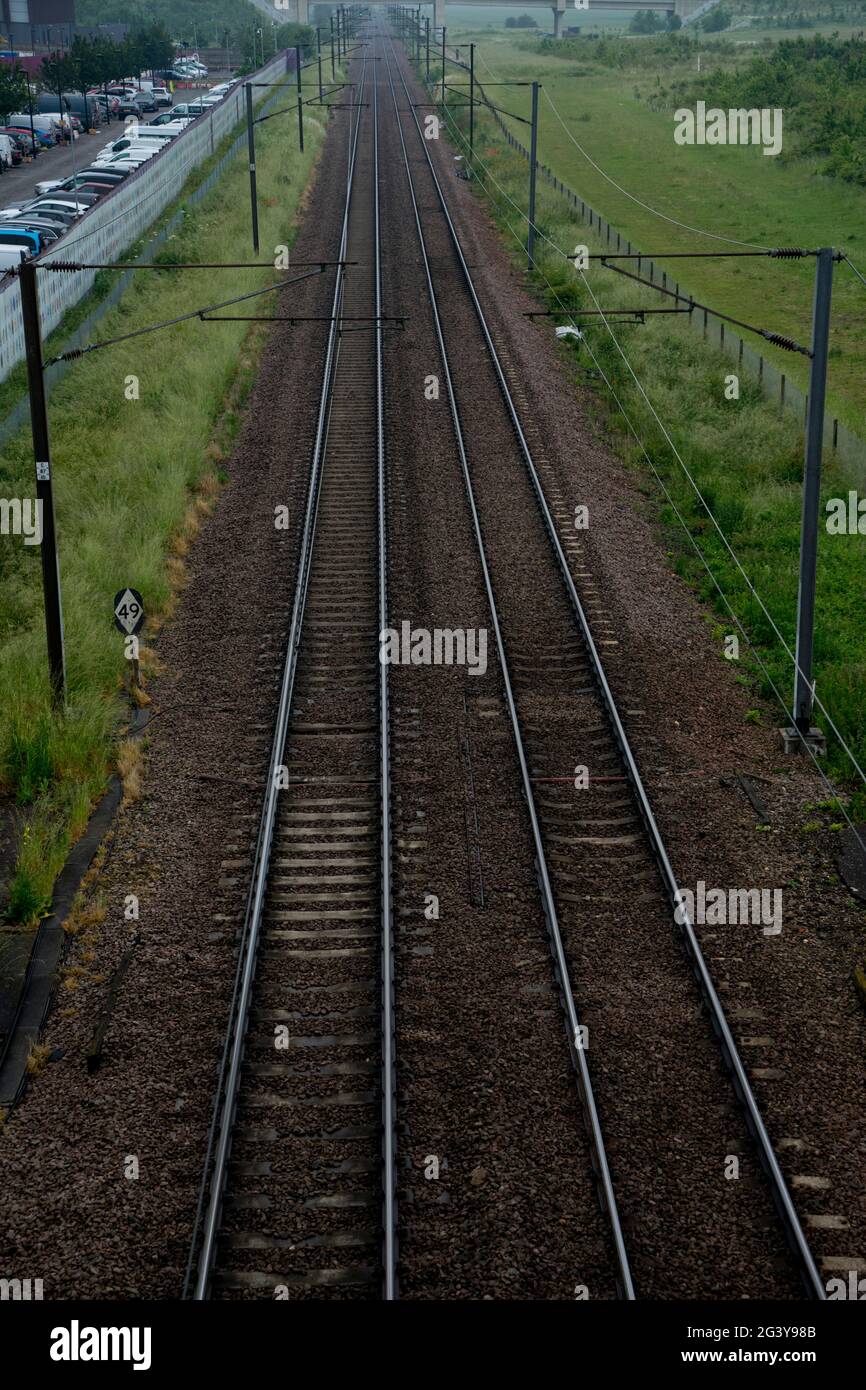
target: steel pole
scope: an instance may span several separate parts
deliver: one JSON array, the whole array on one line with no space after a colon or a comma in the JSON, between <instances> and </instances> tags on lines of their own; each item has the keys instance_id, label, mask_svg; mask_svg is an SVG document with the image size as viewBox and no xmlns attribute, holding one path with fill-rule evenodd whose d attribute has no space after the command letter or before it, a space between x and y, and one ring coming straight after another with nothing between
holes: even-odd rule
<instances>
[{"instance_id":1,"label":"steel pole","mask_svg":"<svg viewBox=\"0 0 866 1390\"><path fill-rule=\"evenodd\" d=\"M528 257L528 267L531 271L534 267L534 254L536 233L535 222L536 197L537 155L538 114L538 91L539 85L537 81L532 81L531 135L530 156L530 170L527 249Z\"/></svg>"},{"instance_id":2,"label":"steel pole","mask_svg":"<svg viewBox=\"0 0 866 1390\"><path fill-rule=\"evenodd\" d=\"M474 124L475 86L475 44L470 42L470 97L469 120L469 137L470 165L474 167Z\"/></svg>"},{"instance_id":3,"label":"steel pole","mask_svg":"<svg viewBox=\"0 0 866 1390\"><path fill-rule=\"evenodd\" d=\"M446 80L446 28L443 24L442 33L442 101L443 109L447 109Z\"/></svg>"},{"instance_id":4,"label":"steel pole","mask_svg":"<svg viewBox=\"0 0 866 1390\"><path fill-rule=\"evenodd\" d=\"M296 61L296 77L298 94L300 95L302 88L302 79L301 75L302 59L301 48L298 46L295 47Z\"/></svg>"},{"instance_id":5,"label":"steel pole","mask_svg":"<svg viewBox=\"0 0 866 1390\"><path fill-rule=\"evenodd\" d=\"M319 90L319 102L323 102L322 56L321 45L321 32L318 26L316 30L317 48L318 84Z\"/></svg>"},{"instance_id":6,"label":"steel pole","mask_svg":"<svg viewBox=\"0 0 866 1390\"><path fill-rule=\"evenodd\" d=\"M430 21L429 16L425 16L426 36L426 79L428 86L430 78Z\"/></svg>"},{"instance_id":7,"label":"steel pole","mask_svg":"<svg viewBox=\"0 0 866 1390\"><path fill-rule=\"evenodd\" d=\"M257 202L256 165L253 107L253 92L251 84L245 82L247 118L248 148L252 229L253 249L256 256L259 251L259 232Z\"/></svg>"},{"instance_id":8,"label":"steel pole","mask_svg":"<svg viewBox=\"0 0 866 1390\"><path fill-rule=\"evenodd\" d=\"M46 632L52 704L56 708L63 706L65 699L65 656L59 562L56 537L47 406L42 357L42 339L35 263L22 260L19 275L33 444L35 461L37 506L41 524L41 554Z\"/></svg>"},{"instance_id":9,"label":"steel pole","mask_svg":"<svg viewBox=\"0 0 866 1390\"><path fill-rule=\"evenodd\" d=\"M832 248L823 247L817 253L814 286L810 376L806 430L795 667L794 724L801 733L808 735L812 724L814 685L812 675L815 601L821 472L829 340L829 330L834 253Z\"/></svg>"},{"instance_id":10,"label":"steel pole","mask_svg":"<svg viewBox=\"0 0 866 1390\"><path fill-rule=\"evenodd\" d=\"M332 76L332 83L335 82L336 69L335 56L335 34L334 17L333 12L330 15L330 53Z\"/></svg>"}]
</instances>

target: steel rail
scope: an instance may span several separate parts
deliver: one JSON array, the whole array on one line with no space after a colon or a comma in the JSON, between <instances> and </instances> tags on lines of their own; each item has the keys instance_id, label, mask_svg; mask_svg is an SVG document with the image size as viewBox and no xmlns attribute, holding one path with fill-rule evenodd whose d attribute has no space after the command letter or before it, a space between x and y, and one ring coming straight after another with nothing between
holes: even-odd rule
<instances>
[{"instance_id":1,"label":"steel rail","mask_svg":"<svg viewBox=\"0 0 866 1390\"><path fill-rule=\"evenodd\" d=\"M458 235L415 110L410 111L450 235L518 441L553 550L593 668L594 674L647 835L679 930L732 1083L769 1184L787 1237L808 1293L817 1300L826 1300L826 1292L796 1211L704 957L668 855L580 599L573 580L532 454L502 368ZM407 100L411 95L398 62L397 69Z\"/></svg>"},{"instance_id":2,"label":"steel rail","mask_svg":"<svg viewBox=\"0 0 866 1390\"><path fill-rule=\"evenodd\" d=\"M391 873L392 869L390 759L389 667L379 660L379 709L380 831L381 957L383 1210L383 1297L387 1302L397 1298L396 1111L394 959ZM379 179L378 78L374 69L373 90L373 180L376 353L378 607L380 636L388 627L387 536L387 480L386 473Z\"/></svg>"},{"instance_id":3,"label":"steel rail","mask_svg":"<svg viewBox=\"0 0 866 1390\"><path fill-rule=\"evenodd\" d=\"M532 834L545 918L566 1021L566 1032L575 1072L601 1208L607 1214L611 1228L618 1276L617 1283L621 1298L634 1299L633 1283L585 1052L581 1044L581 1026L570 979L523 740L485 547L439 308L406 145L389 61L386 50L387 70L426 281L447 390L449 405L494 632L511 727Z\"/></svg>"},{"instance_id":4,"label":"steel rail","mask_svg":"<svg viewBox=\"0 0 866 1390\"><path fill-rule=\"evenodd\" d=\"M331 395L339 341L339 312L344 290L346 250L361 118L360 110L351 136L339 256L321 390L294 599L269 762L267 780L254 857L254 869L248 897L232 999L185 1282L184 1297L189 1297L194 1273L195 1282L191 1297L198 1302L208 1298L222 1207L241 1072L279 795L278 771L281 766L293 698L298 653L311 567ZM366 79L366 61L362 81Z\"/></svg>"}]
</instances>

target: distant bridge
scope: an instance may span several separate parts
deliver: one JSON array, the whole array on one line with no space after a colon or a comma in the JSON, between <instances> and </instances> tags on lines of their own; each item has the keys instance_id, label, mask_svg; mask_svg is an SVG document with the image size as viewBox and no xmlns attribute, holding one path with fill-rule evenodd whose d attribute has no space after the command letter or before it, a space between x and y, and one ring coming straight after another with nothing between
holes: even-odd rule
<instances>
[{"instance_id":1,"label":"distant bridge","mask_svg":"<svg viewBox=\"0 0 866 1390\"><path fill-rule=\"evenodd\" d=\"M541 7L551 9L554 17L554 35L560 37L564 15L573 15L577 22L589 12L601 10L626 11L644 10L675 14L684 20L704 4L704 0L587 0L576 5L573 0L513 0L427 0L426 8L432 4L434 27L441 28L446 22L445 15L446 5L457 3L497 6L510 5L522 9ZM273 6L266 0L253 0L258 8L272 19L283 22L288 18L304 23L309 23L309 0L288 0ZM361 0L365 4L392 4L395 0Z\"/></svg>"}]
</instances>

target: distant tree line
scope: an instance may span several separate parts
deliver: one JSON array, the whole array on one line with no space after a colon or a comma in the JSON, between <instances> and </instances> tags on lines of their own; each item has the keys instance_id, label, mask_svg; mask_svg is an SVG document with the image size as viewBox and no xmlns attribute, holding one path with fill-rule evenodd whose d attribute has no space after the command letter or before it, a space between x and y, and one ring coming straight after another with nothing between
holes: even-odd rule
<instances>
[{"instance_id":1,"label":"distant tree line","mask_svg":"<svg viewBox=\"0 0 866 1390\"><path fill-rule=\"evenodd\" d=\"M666 13L664 20L654 11L637 11L633 16L629 26L629 33L641 35L652 35L664 32L673 32L679 30L682 26L682 19L677 15L671 12Z\"/></svg>"}]
</instances>

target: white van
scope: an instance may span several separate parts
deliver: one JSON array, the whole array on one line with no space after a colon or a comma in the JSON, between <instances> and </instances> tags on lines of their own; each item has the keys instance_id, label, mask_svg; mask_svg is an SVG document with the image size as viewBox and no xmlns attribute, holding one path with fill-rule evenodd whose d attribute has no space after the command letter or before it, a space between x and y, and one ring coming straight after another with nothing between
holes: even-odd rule
<instances>
[{"instance_id":1,"label":"white van","mask_svg":"<svg viewBox=\"0 0 866 1390\"><path fill-rule=\"evenodd\" d=\"M11 168L13 161L12 157L13 143L10 137L4 134L0 134L0 163L5 168Z\"/></svg>"}]
</instances>

